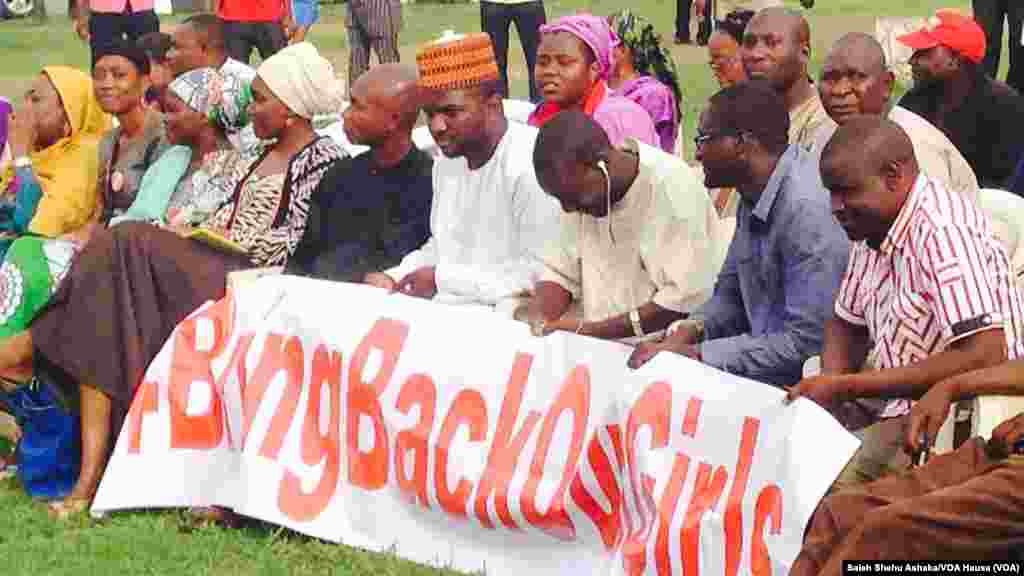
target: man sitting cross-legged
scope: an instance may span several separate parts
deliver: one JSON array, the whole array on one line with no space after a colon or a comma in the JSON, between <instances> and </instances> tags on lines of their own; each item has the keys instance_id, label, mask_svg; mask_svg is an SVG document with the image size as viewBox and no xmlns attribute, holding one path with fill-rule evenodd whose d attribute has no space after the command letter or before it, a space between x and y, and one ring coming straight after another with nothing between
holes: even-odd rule
<instances>
[{"instance_id":1,"label":"man sitting cross-legged","mask_svg":"<svg viewBox=\"0 0 1024 576\"><path fill-rule=\"evenodd\" d=\"M994 235L987 217L970 201L919 171L912 144L901 128L888 119L864 116L846 120L826 146L821 159L821 172L832 199L833 213L855 245L835 305L834 316L826 325L821 375L804 380L790 391L789 397L807 396L834 413L850 430L865 426L862 445L837 481L837 489L906 468L910 461L900 450L909 399L920 397L937 381L971 370L996 365L1024 351L1020 328L1024 320L1020 299L1003 246ZM890 402L872 411L859 399L884 399Z\"/></svg>"},{"instance_id":2,"label":"man sitting cross-legged","mask_svg":"<svg viewBox=\"0 0 1024 576\"><path fill-rule=\"evenodd\" d=\"M413 144L411 133L419 113L417 74L415 67L397 64L382 64L372 68L356 80L351 92L351 104L344 113L344 127L350 142L371 147L356 157L342 159L327 171L313 195L304 235L285 272L339 281L360 282L367 273L398 264L404 256L425 242L429 235L429 218L432 193L432 158Z\"/></svg>"},{"instance_id":3,"label":"man sitting cross-legged","mask_svg":"<svg viewBox=\"0 0 1024 576\"><path fill-rule=\"evenodd\" d=\"M799 381L804 361L821 351L822 329L847 262L849 243L830 213L827 196L818 175L818 157L796 144L788 144L789 119L783 98L762 81L750 81L726 88L711 98L708 109L701 116L697 140L697 159L703 164L706 188L735 187L741 199L735 233L711 298L690 320L660 343L641 343L628 361L635 368L663 349L683 354L722 370L774 385L790 385Z\"/></svg>"},{"instance_id":4,"label":"man sitting cross-legged","mask_svg":"<svg viewBox=\"0 0 1024 576\"><path fill-rule=\"evenodd\" d=\"M1020 497L1020 487L1024 481L1024 455L1020 443L1024 438L1024 413L996 426L987 444L983 438L974 438L954 452L936 456L922 466L908 472L835 493L820 502L806 529L803 547L791 569L790 576L838 576L845 573L842 560L1020 560L1024 542L1024 501ZM933 437L956 401L983 395L1024 395L1024 361L1018 359L990 368L966 373L937 382L910 411L910 426L902 442L913 453L923 448L919 441L925 430Z\"/></svg>"},{"instance_id":5,"label":"man sitting cross-legged","mask_svg":"<svg viewBox=\"0 0 1024 576\"><path fill-rule=\"evenodd\" d=\"M670 324L703 303L710 294L720 263L707 256L718 252L714 247L717 216L709 198L693 171L682 161L646 144L627 139L621 147L613 148L605 131L582 112L561 112L542 127L533 154L534 167L543 190L558 200L562 208L560 242L549 244L545 273L535 289L528 316L536 332L569 331L604 339L637 338L664 330ZM583 308L581 315L566 315L574 301Z\"/></svg>"},{"instance_id":6,"label":"man sitting cross-legged","mask_svg":"<svg viewBox=\"0 0 1024 576\"><path fill-rule=\"evenodd\" d=\"M422 247L406 256L399 266L383 272L372 272L365 277L368 283L394 291L450 303L497 305L529 293L543 268L542 259L544 244L557 235L558 205L542 191L533 172L532 155L537 129L508 121L503 112L500 80L489 37L484 33L441 39L420 49L417 59L425 110L431 134L445 157L436 159L433 170L433 197L430 221L431 237Z\"/></svg>"}]
</instances>

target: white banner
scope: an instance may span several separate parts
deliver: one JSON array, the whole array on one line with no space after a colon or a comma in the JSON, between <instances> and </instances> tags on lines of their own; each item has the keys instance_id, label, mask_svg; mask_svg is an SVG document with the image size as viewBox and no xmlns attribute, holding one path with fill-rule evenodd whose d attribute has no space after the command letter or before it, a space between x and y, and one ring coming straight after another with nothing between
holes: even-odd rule
<instances>
[{"instance_id":1,"label":"white banner","mask_svg":"<svg viewBox=\"0 0 1024 576\"><path fill-rule=\"evenodd\" d=\"M777 389L723 373L682 357L662 353L638 372L626 368L627 346L566 334L534 338L526 326L479 309L446 306L364 287L281 276L264 278L200 309L180 325L146 372L93 505L94 511L134 508L219 505L320 538L376 550L389 550L414 561L491 574L725 574L785 574L799 550L803 529L816 504L859 443L814 403L804 400L786 407Z\"/></svg>"}]
</instances>

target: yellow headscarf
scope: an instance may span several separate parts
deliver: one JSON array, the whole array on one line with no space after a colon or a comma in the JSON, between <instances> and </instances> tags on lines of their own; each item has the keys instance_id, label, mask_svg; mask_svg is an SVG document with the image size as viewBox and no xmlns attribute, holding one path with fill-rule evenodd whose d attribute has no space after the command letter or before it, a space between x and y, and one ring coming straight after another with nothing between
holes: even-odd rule
<instances>
[{"instance_id":1,"label":"yellow headscarf","mask_svg":"<svg viewBox=\"0 0 1024 576\"><path fill-rule=\"evenodd\" d=\"M55 88L60 97L71 128L70 134L45 149L30 154L33 171L42 189L43 194L29 227L31 232L52 237L78 229L92 219L99 209L98 183L100 170L98 157L99 143L103 134L111 128L111 119L100 107L95 97L91 77L78 69L62 66L46 66L43 71ZM0 182L8 182L13 176L13 169L7 169Z\"/></svg>"}]
</instances>

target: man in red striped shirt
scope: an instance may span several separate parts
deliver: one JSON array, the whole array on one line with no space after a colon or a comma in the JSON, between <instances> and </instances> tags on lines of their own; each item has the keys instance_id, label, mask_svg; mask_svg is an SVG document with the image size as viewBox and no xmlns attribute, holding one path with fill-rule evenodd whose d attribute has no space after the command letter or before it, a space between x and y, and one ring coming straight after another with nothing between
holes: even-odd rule
<instances>
[{"instance_id":1,"label":"man in red striped shirt","mask_svg":"<svg viewBox=\"0 0 1024 576\"><path fill-rule=\"evenodd\" d=\"M920 173L909 136L897 125L886 118L864 116L844 122L826 146L821 159L822 178L831 195L833 213L855 245L835 303L834 317L826 323L821 375L803 380L789 392L788 398L807 396L826 408L851 429L863 428L863 445L837 481L837 486L861 483L909 467L910 459L903 451L903 432L911 399L921 398L935 382L965 372L990 366L1024 355L1021 330L1024 314L1005 250L994 235L988 219L973 202ZM878 402L871 407L864 399Z\"/></svg>"}]
</instances>

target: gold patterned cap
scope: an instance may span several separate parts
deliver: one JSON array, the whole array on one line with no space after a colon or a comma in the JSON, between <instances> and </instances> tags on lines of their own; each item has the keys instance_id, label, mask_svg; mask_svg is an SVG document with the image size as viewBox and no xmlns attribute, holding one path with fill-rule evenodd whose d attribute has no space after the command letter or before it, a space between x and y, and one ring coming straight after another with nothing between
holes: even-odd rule
<instances>
[{"instance_id":1,"label":"gold patterned cap","mask_svg":"<svg viewBox=\"0 0 1024 576\"><path fill-rule=\"evenodd\" d=\"M419 48L416 58L419 75L419 85L423 88L446 91L464 89L476 86L483 82L498 79L499 73L490 36L485 33L475 33L463 35L457 35L452 32L447 32L442 37Z\"/></svg>"}]
</instances>

